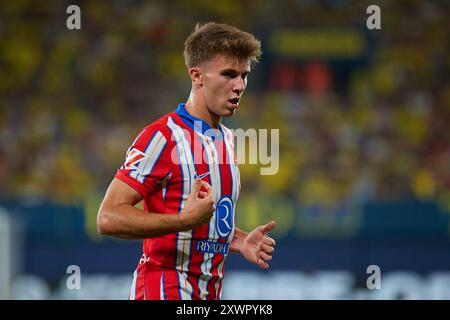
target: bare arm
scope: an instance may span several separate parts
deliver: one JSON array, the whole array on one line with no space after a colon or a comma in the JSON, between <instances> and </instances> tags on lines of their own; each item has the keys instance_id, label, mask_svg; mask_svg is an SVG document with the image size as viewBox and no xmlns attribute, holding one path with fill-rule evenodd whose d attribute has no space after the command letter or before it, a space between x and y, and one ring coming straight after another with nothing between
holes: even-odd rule
<instances>
[{"instance_id":1,"label":"bare arm","mask_svg":"<svg viewBox=\"0 0 450 320\"><path fill-rule=\"evenodd\" d=\"M205 182L199 180L195 182L191 193L189 196L181 213L147 213L133 206L142 200L142 196L134 189L119 179L115 178L111 183L106 193L98 213L97 222L97 229L100 234L113 236L125 239L142 239L156 237L176 232L189 230L197 226L205 223L209 221L214 210L214 196L211 186ZM208 191L205 193L200 190L202 183Z\"/></svg>"}]
</instances>

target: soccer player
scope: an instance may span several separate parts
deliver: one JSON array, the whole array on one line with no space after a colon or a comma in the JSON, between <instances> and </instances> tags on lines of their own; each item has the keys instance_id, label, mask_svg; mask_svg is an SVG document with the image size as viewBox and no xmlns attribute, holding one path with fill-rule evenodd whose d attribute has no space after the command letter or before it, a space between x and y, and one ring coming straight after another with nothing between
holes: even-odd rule
<instances>
[{"instance_id":1,"label":"soccer player","mask_svg":"<svg viewBox=\"0 0 450 320\"><path fill-rule=\"evenodd\" d=\"M97 222L98 229L101 234L128 239L143 239L143 254L135 271L129 299L221 299L224 265L228 252L240 253L245 259L267 270L274 251L275 241L266 234L276 226L274 220L247 233L235 226L235 210L240 190L240 175L234 153L234 140L231 131L221 123L222 117L232 116L238 108L252 65L260 56L260 42L252 35L229 25L214 23L208 23L203 25L198 25L185 41L184 57L192 84L191 93L186 103L180 103L176 111L163 116L142 130L128 149L125 162L116 174L107 191L99 210ZM144 199L144 212L134 206Z\"/></svg>"}]
</instances>

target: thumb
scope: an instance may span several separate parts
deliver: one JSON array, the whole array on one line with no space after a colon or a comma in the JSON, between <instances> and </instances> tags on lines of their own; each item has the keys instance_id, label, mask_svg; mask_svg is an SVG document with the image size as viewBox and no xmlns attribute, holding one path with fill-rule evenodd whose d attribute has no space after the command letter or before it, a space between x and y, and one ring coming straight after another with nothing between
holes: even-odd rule
<instances>
[{"instance_id":1,"label":"thumb","mask_svg":"<svg viewBox=\"0 0 450 320\"><path fill-rule=\"evenodd\" d=\"M275 225L276 227L276 222L274 221L270 221L270 222L263 226L261 231L265 234L265 233L269 232L274 229Z\"/></svg>"},{"instance_id":2,"label":"thumb","mask_svg":"<svg viewBox=\"0 0 450 320\"><path fill-rule=\"evenodd\" d=\"M200 191L201 187L201 180L199 179L195 179L191 192L191 193L195 195Z\"/></svg>"}]
</instances>

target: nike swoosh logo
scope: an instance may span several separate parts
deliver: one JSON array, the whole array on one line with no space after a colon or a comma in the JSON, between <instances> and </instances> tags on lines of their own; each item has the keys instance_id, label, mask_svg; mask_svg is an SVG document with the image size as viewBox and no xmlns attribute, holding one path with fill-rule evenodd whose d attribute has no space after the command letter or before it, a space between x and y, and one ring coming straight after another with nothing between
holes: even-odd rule
<instances>
[{"instance_id":1,"label":"nike swoosh logo","mask_svg":"<svg viewBox=\"0 0 450 320\"><path fill-rule=\"evenodd\" d=\"M206 173L199 175L198 176L196 172L194 175L194 179L202 179L210 174L208 173L210 172L206 172Z\"/></svg>"}]
</instances>

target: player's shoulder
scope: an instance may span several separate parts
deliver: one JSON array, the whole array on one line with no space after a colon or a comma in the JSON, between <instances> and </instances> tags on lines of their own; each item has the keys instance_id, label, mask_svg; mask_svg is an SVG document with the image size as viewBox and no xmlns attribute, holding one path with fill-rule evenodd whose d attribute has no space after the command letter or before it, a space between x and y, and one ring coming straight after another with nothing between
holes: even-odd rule
<instances>
[{"instance_id":1,"label":"player's shoulder","mask_svg":"<svg viewBox=\"0 0 450 320\"><path fill-rule=\"evenodd\" d=\"M148 137L149 136L154 136L155 134L162 135L166 140L170 140L171 131L170 130L167 125L169 118L172 114L173 113L169 113L165 115L156 120L149 124L141 130L140 134Z\"/></svg>"}]
</instances>

